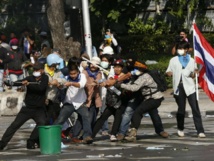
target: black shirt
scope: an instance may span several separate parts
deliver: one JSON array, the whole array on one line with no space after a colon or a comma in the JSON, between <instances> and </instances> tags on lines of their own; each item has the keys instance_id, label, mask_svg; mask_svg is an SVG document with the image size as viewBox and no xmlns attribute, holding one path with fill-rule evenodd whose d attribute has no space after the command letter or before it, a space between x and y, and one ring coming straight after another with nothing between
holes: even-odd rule
<instances>
[{"instance_id":1,"label":"black shirt","mask_svg":"<svg viewBox=\"0 0 214 161\"><path fill-rule=\"evenodd\" d=\"M27 88L26 96L24 101L27 107L32 108L37 108L44 107L45 105L46 94L46 90L48 86L48 76L44 74L42 74L41 79L37 81L35 77L33 76L29 76L25 78L22 80L16 81L18 82L22 82L20 81L27 80L29 82L39 82L39 84L30 84L26 86Z\"/></svg>"},{"instance_id":2,"label":"black shirt","mask_svg":"<svg viewBox=\"0 0 214 161\"><path fill-rule=\"evenodd\" d=\"M0 69L4 69L5 65L6 64L10 61L10 57L8 51L4 48L0 46L0 58L3 62L4 63L0 63Z\"/></svg>"}]
</instances>

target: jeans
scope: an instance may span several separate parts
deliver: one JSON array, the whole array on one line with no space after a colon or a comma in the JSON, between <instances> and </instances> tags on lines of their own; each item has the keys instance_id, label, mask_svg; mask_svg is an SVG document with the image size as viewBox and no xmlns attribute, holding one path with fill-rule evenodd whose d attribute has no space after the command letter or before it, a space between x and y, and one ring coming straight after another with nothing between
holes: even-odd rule
<instances>
[{"instance_id":1,"label":"jeans","mask_svg":"<svg viewBox=\"0 0 214 161\"><path fill-rule=\"evenodd\" d=\"M200 133L204 133L204 129L203 127L202 120L199 107L198 102L196 98L196 93L194 93L188 96L186 94L182 83L180 83L178 87L179 93L179 95L174 95L174 97L178 106L177 117L176 115L177 121L177 126L179 130L184 130L184 121L185 117L186 103L186 99L187 97L190 106L192 110L193 118L195 126L196 129L198 134Z\"/></svg>"},{"instance_id":2,"label":"jeans","mask_svg":"<svg viewBox=\"0 0 214 161\"><path fill-rule=\"evenodd\" d=\"M83 138L85 138L92 135L91 125L89 119L89 115L88 108L83 105L76 110L75 109L73 105L71 104L65 103L62 108L58 117L55 121L54 124L56 124L63 125L66 120L70 117L72 113L76 111L81 117L82 119L83 129L84 131Z\"/></svg>"},{"instance_id":3,"label":"jeans","mask_svg":"<svg viewBox=\"0 0 214 161\"><path fill-rule=\"evenodd\" d=\"M10 80L10 81L14 82L18 80L20 80L24 78L23 74L18 75L14 74L9 74ZM12 89L15 90L18 88L14 86L13 85Z\"/></svg>"},{"instance_id":4,"label":"jeans","mask_svg":"<svg viewBox=\"0 0 214 161\"><path fill-rule=\"evenodd\" d=\"M161 104L161 103L163 100L163 98L157 99L149 98L151 99L148 99L140 103L140 104L135 111L132 117L131 122L131 127L134 128L138 129L140 125L142 117L143 117L143 114L148 112L148 113L153 110L157 109Z\"/></svg>"},{"instance_id":5,"label":"jeans","mask_svg":"<svg viewBox=\"0 0 214 161\"><path fill-rule=\"evenodd\" d=\"M7 129L3 135L2 137L2 141L4 144L6 146L13 136L18 129L27 121L31 119L32 119L36 122L36 126L32 132L29 140L33 141L38 143L39 137L38 130L38 126L40 126L45 125L46 121L46 116L44 107L30 108L27 107L29 106L23 106L19 113L17 115L15 119Z\"/></svg>"},{"instance_id":6,"label":"jeans","mask_svg":"<svg viewBox=\"0 0 214 161\"><path fill-rule=\"evenodd\" d=\"M121 123L119 130L119 133L125 135L129 127L130 122L133 114L136 109L140 103L141 101L142 100L138 97L139 98L134 98L130 100L126 109L123 115Z\"/></svg>"},{"instance_id":7,"label":"jeans","mask_svg":"<svg viewBox=\"0 0 214 161\"><path fill-rule=\"evenodd\" d=\"M123 115L122 121L120 126L119 133L125 135L129 127L129 125L131 121L131 119L135 111L140 103L141 101L142 103L143 99L141 99L138 97L139 98L134 98L130 100L126 109ZM152 120L154 128L155 128L155 132L158 134L160 134L160 132L164 131L161 119L158 113L158 110L156 109L155 109L148 111L148 112Z\"/></svg>"},{"instance_id":8,"label":"jeans","mask_svg":"<svg viewBox=\"0 0 214 161\"><path fill-rule=\"evenodd\" d=\"M4 70L2 69L0 69L0 92L3 92L4 88L3 87L3 76Z\"/></svg>"},{"instance_id":9,"label":"jeans","mask_svg":"<svg viewBox=\"0 0 214 161\"><path fill-rule=\"evenodd\" d=\"M98 111L98 107L97 109L93 104L90 108L87 108L87 109L89 113L89 117L88 115L89 123L91 124L91 128L92 130L94 126L96 121ZM73 127L73 137L77 138L81 131L83 127L83 123L82 118L79 114L78 116L78 120L77 118L76 122Z\"/></svg>"}]
</instances>

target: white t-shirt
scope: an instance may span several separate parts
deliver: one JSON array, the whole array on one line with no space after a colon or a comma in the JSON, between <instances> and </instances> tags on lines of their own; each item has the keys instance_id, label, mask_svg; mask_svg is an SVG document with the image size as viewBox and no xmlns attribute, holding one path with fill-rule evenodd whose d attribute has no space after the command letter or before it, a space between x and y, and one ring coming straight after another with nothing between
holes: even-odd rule
<instances>
[{"instance_id":1,"label":"white t-shirt","mask_svg":"<svg viewBox=\"0 0 214 161\"><path fill-rule=\"evenodd\" d=\"M86 83L86 78L85 74L81 73L80 74L80 81L77 83L80 83L80 88L79 88L72 86L68 87L68 89L66 94L65 101L63 102L73 104L75 109L77 110L86 100L87 98L84 87L85 87Z\"/></svg>"}]
</instances>

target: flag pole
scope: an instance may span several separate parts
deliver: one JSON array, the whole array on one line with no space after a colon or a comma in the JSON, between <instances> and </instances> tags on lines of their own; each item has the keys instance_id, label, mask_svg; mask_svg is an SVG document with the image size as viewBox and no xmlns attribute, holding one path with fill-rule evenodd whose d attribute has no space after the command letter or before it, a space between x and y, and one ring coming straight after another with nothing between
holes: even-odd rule
<instances>
[{"instance_id":1,"label":"flag pole","mask_svg":"<svg viewBox=\"0 0 214 161\"><path fill-rule=\"evenodd\" d=\"M196 70L197 68L197 64L195 58L195 42L194 38L195 32L194 28L195 20L193 20L192 29L193 27L193 46L194 50L193 48L194 55L195 67ZM199 96L198 83L198 72L196 72L195 75L196 91L196 98L198 102L199 100Z\"/></svg>"}]
</instances>

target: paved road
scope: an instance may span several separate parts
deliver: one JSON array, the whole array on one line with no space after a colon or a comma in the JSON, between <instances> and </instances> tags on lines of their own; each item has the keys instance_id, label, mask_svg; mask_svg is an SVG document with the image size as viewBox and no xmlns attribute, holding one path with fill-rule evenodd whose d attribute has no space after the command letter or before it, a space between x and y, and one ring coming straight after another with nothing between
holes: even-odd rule
<instances>
[{"instance_id":1,"label":"paved road","mask_svg":"<svg viewBox=\"0 0 214 161\"><path fill-rule=\"evenodd\" d=\"M163 139L155 134L153 126L149 117L144 117L138 132L137 141L133 143L123 142L115 142L113 143L109 141L109 137L103 137L98 135L92 145L71 144L67 147L62 149L61 154L55 155L41 155L40 151L39 149L31 150L26 150L26 141L32 129L33 121L31 120L24 124L21 128L15 135L5 150L0 152L0 161L66 161L70 161L77 160L86 161L90 160L94 161L99 160L107 160L126 161L130 160L139 161L149 160L154 161L174 160L179 161L213 161L214 155L214 118L212 114L207 112L212 110L213 104L202 92L199 103L201 108L208 109L203 116L203 123L207 137L202 139L197 137L192 118L191 117L191 113L187 113L187 116L185 120L185 138L179 138L176 133L177 131L175 117L173 115L177 108L169 91L167 91L166 98L162 105L159 109L165 129L171 136L167 139ZM2 116L0 119L0 137L13 120L15 116ZM110 118L110 127L113 118ZM170 117L167 116L171 113Z\"/></svg>"},{"instance_id":2,"label":"paved road","mask_svg":"<svg viewBox=\"0 0 214 161\"><path fill-rule=\"evenodd\" d=\"M205 126L207 138L202 139L197 137L193 124L192 118L186 118L186 126L185 132L186 136L183 138L179 138L176 134L176 127L175 118L163 118L162 122L163 121L165 129L170 135L169 139L164 139L156 135L152 126L150 118L143 118L142 124L138 132L138 137L136 143L120 142L110 142L108 137L103 137L99 135L97 137L92 145L71 144L67 147L62 149L62 153L58 155L41 155L40 151L39 149L33 150L28 150L25 148L27 139L32 128L31 126L33 122L31 121L27 122L15 135L11 141L8 145L6 150L0 152L0 160L3 161L23 161L27 160L32 161L46 161L48 160L53 161L55 160L60 161L81 160L85 161L92 160L116 160L120 161L131 160L139 161L148 160L169 160L198 161L205 160L209 161L213 160L214 154L214 127L213 129L214 118L203 118L204 128ZM2 135L5 129L8 125L6 123L0 127L0 135ZM14 117L10 117L2 118L1 116L0 120L9 120Z\"/></svg>"}]
</instances>

